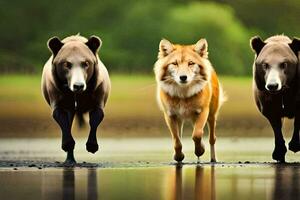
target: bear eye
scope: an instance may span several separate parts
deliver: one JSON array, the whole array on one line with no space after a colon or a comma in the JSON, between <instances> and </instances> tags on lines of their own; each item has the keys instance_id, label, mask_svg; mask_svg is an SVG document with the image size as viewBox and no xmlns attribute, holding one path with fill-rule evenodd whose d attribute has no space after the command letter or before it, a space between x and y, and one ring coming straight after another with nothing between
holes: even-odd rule
<instances>
[{"instance_id":1,"label":"bear eye","mask_svg":"<svg viewBox=\"0 0 300 200\"><path fill-rule=\"evenodd\" d=\"M82 67L87 68L89 66L89 62L87 61L86 61L82 63Z\"/></svg>"},{"instance_id":2,"label":"bear eye","mask_svg":"<svg viewBox=\"0 0 300 200\"><path fill-rule=\"evenodd\" d=\"M269 69L269 65L266 63L262 63L263 70L264 69L266 70Z\"/></svg>"},{"instance_id":3,"label":"bear eye","mask_svg":"<svg viewBox=\"0 0 300 200\"><path fill-rule=\"evenodd\" d=\"M288 64L287 62L284 62L280 64L280 69L284 69L287 68Z\"/></svg>"},{"instance_id":4,"label":"bear eye","mask_svg":"<svg viewBox=\"0 0 300 200\"><path fill-rule=\"evenodd\" d=\"M191 66L195 64L193 61L189 61L188 64L188 66Z\"/></svg>"},{"instance_id":5,"label":"bear eye","mask_svg":"<svg viewBox=\"0 0 300 200\"><path fill-rule=\"evenodd\" d=\"M67 62L63 62L63 67L66 68L70 69L72 67L72 63L65 61Z\"/></svg>"}]
</instances>

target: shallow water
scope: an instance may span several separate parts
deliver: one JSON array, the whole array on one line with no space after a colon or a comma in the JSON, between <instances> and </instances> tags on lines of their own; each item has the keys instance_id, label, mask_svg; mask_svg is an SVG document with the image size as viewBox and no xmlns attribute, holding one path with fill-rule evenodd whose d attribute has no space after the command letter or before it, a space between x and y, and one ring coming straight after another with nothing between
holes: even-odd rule
<instances>
[{"instance_id":1,"label":"shallow water","mask_svg":"<svg viewBox=\"0 0 300 200\"><path fill-rule=\"evenodd\" d=\"M144 168L115 168L105 169L101 168L79 169L53 169L41 170L23 169L15 171L0 170L0 182L1 186L0 199L91 199L107 199L111 200L118 199L164 199L168 200L193 199L207 199L211 200L218 199L228 200L239 199L300 199L300 190L299 186L300 178L300 171L299 167L293 166L217 166L204 166L197 165L193 166L185 166L181 167L175 166Z\"/></svg>"},{"instance_id":2,"label":"shallow water","mask_svg":"<svg viewBox=\"0 0 300 200\"><path fill-rule=\"evenodd\" d=\"M65 153L60 150L60 139L5 139L0 141L0 199L102 199L106 200L123 199L143 199L166 200L207 199L211 200L218 199L226 200L243 199L300 199L300 159L299 154L287 153L287 160L292 164L276 164L272 162L271 155L273 144L273 138L220 138L217 143L217 153L219 162L213 165L209 163L209 152L208 150L198 164L193 152L193 144L190 138L183 139L184 152L186 156L183 165L176 165L172 160L171 142L169 138L144 139L103 139L99 141L101 150L94 155L86 152L84 148L85 139L77 139L76 152L76 158L80 165L74 168L67 168L61 167L60 162L64 160Z\"/></svg>"},{"instance_id":3,"label":"shallow water","mask_svg":"<svg viewBox=\"0 0 300 200\"><path fill-rule=\"evenodd\" d=\"M89 162L103 164L108 163L116 167L126 165L124 164L132 165L147 162L154 165L163 164L172 162L173 155L172 142L170 138L134 138L124 139L110 138L98 139L99 151L94 154L88 153L85 149L85 139L75 138L76 143L75 150L75 156L78 162ZM61 140L58 138L52 139L0 139L0 160L22 160L45 161L53 162L54 161L64 161L66 154L61 149ZM243 162L247 161L254 162L272 162L271 156L274 146L274 138L247 138L233 137L231 138L218 138L216 145L217 158L219 162ZM185 155L184 161L189 163L197 161L194 151L194 144L191 138L183 138L183 151ZM204 137L204 142L207 150L201 158L201 162L210 162L210 157L208 139ZM300 162L300 154L295 154L289 150L285 159L289 162Z\"/></svg>"}]
</instances>

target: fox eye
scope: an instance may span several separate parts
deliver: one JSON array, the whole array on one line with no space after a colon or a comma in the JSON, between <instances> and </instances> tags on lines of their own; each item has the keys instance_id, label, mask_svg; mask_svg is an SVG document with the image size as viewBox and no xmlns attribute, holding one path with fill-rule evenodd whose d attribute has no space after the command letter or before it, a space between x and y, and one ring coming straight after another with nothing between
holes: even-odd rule
<instances>
[{"instance_id":1,"label":"fox eye","mask_svg":"<svg viewBox=\"0 0 300 200\"><path fill-rule=\"evenodd\" d=\"M87 68L89 66L89 62L87 61L86 61L82 63L82 67Z\"/></svg>"},{"instance_id":2,"label":"fox eye","mask_svg":"<svg viewBox=\"0 0 300 200\"><path fill-rule=\"evenodd\" d=\"M262 63L263 70L264 69L266 70L269 69L269 65L266 63Z\"/></svg>"},{"instance_id":3,"label":"fox eye","mask_svg":"<svg viewBox=\"0 0 300 200\"><path fill-rule=\"evenodd\" d=\"M178 65L177 61L173 62L170 64L177 66Z\"/></svg>"},{"instance_id":4,"label":"fox eye","mask_svg":"<svg viewBox=\"0 0 300 200\"><path fill-rule=\"evenodd\" d=\"M193 61L189 61L188 64L188 66L191 66L195 64Z\"/></svg>"},{"instance_id":5,"label":"fox eye","mask_svg":"<svg viewBox=\"0 0 300 200\"><path fill-rule=\"evenodd\" d=\"M66 68L70 69L72 67L72 63L65 61L66 62L62 62L64 63L62 64L64 68Z\"/></svg>"},{"instance_id":6,"label":"fox eye","mask_svg":"<svg viewBox=\"0 0 300 200\"><path fill-rule=\"evenodd\" d=\"M284 69L287 68L288 64L287 62L284 62L280 64L280 69Z\"/></svg>"}]
</instances>

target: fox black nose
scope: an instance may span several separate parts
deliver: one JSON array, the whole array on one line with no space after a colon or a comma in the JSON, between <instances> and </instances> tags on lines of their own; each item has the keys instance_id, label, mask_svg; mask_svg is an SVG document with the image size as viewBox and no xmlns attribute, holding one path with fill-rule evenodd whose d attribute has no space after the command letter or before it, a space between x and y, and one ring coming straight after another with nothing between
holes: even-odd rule
<instances>
[{"instance_id":1,"label":"fox black nose","mask_svg":"<svg viewBox=\"0 0 300 200\"><path fill-rule=\"evenodd\" d=\"M181 81L182 82L186 82L187 78L187 76L185 75L183 75L179 77Z\"/></svg>"},{"instance_id":2,"label":"fox black nose","mask_svg":"<svg viewBox=\"0 0 300 200\"><path fill-rule=\"evenodd\" d=\"M277 83L270 83L267 85L267 89L270 91L276 91L278 88L279 84Z\"/></svg>"},{"instance_id":3,"label":"fox black nose","mask_svg":"<svg viewBox=\"0 0 300 200\"><path fill-rule=\"evenodd\" d=\"M84 87L84 83L74 83L73 88L74 88L74 92L78 92L82 91Z\"/></svg>"}]
</instances>

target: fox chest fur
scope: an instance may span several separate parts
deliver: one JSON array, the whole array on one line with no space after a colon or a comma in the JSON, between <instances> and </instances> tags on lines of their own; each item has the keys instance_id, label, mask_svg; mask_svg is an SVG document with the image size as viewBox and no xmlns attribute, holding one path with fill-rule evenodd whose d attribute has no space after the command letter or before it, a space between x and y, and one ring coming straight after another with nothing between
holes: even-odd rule
<instances>
[{"instance_id":1,"label":"fox chest fur","mask_svg":"<svg viewBox=\"0 0 300 200\"><path fill-rule=\"evenodd\" d=\"M182 119L192 119L196 116L200 114L203 110L209 107L209 101L211 97L211 92L208 86L208 85L201 90L201 91L194 95L190 97L186 98L173 97L169 95L169 94L162 90L160 90L159 101L161 105L161 109L169 116L174 116L178 117Z\"/></svg>"}]
</instances>

